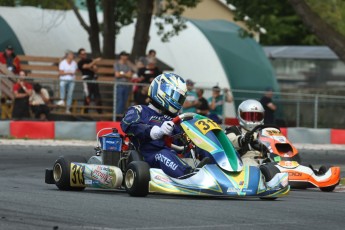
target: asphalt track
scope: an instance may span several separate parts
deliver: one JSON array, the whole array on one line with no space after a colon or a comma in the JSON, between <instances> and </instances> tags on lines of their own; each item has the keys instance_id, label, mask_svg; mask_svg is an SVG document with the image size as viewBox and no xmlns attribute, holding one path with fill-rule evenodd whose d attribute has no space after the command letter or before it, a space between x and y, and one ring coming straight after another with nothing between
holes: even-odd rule
<instances>
[{"instance_id":1,"label":"asphalt track","mask_svg":"<svg viewBox=\"0 0 345 230\"><path fill-rule=\"evenodd\" d=\"M53 185L44 184L44 169L51 166L57 157L64 154L79 154L90 157L93 153L92 147L86 147L14 145L0 145L0 229L96 229L151 229L155 230L186 229L309 229L344 229L345 193L340 189L332 193L324 193L314 189L299 191L292 191L289 196L275 201L264 201L257 199L227 199L205 198L158 195L150 195L145 198L134 198L121 191L111 191L86 189L82 192L66 192L60 191ZM307 151L301 151L304 161L316 164L328 163L341 165L345 173L345 151L319 150Z\"/></svg>"}]
</instances>

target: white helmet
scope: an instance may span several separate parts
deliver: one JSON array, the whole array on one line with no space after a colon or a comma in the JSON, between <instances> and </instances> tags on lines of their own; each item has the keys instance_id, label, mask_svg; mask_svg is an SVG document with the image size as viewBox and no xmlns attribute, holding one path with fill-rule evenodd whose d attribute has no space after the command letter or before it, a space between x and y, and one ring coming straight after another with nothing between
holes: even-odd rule
<instances>
[{"instance_id":1,"label":"white helmet","mask_svg":"<svg viewBox=\"0 0 345 230\"><path fill-rule=\"evenodd\" d=\"M250 131L255 127L264 123L264 109L260 102L256 100L251 99L243 101L239 106L238 109L238 117L240 125L245 129L249 131Z\"/></svg>"}]
</instances>

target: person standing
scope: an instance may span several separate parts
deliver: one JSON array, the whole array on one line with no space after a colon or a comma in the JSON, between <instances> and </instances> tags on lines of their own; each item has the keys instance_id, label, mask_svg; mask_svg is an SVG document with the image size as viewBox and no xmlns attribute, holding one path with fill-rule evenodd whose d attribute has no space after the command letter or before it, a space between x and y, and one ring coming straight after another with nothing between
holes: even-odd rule
<instances>
[{"instance_id":1,"label":"person standing","mask_svg":"<svg viewBox=\"0 0 345 230\"><path fill-rule=\"evenodd\" d=\"M102 58L97 58L93 60L87 57L87 54L84 48L79 48L78 53L80 59L78 63L78 67L82 74L82 79L88 81L93 81L97 80L97 77L95 73L97 70L97 64L101 59ZM83 82L84 96L84 104L85 106L89 106L92 98L95 102L96 107L97 106L101 106L102 105L100 92L98 84L93 82ZM98 113L102 113L102 109L98 108L97 111ZM84 112L88 113L88 108L86 108Z\"/></svg>"},{"instance_id":2,"label":"person standing","mask_svg":"<svg viewBox=\"0 0 345 230\"><path fill-rule=\"evenodd\" d=\"M203 96L204 90L202 89L197 89L196 91L198 98L199 103L197 107L196 106L197 110L197 113L202 115L204 116L208 116L209 112L209 106L207 101Z\"/></svg>"},{"instance_id":3,"label":"person standing","mask_svg":"<svg viewBox=\"0 0 345 230\"><path fill-rule=\"evenodd\" d=\"M58 101L57 105L64 106L65 102L64 103L66 91L67 89L66 114L70 114L70 110L72 103L74 87L75 87L75 74L78 68L77 64L74 60L74 55L72 51L68 51L66 54L65 59L61 61L59 65L60 85L60 101Z\"/></svg>"},{"instance_id":4,"label":"person standing","mask_svg":"<svg viewBox=\"0 0 345 230\"><path fill-rule=\"evenodd\" d=\"M8 45L5 50L5 52L0 53L0 63L5 64L7 67L7 69L15 74L19 74L19 73L21 70L20 65L20 61L19 59L14 52L14 50L12 46L10 45Z\"/></svg>"},{"instance_id":5,"label":"person standing","mask_svg":"<svg viewBox=\"0 0 345 230\"><path fill-rule=\"evenodd\" d=\"M187 90L185 103L183 105L183 109L182 111L183 113L190 112L196 113L197 111L197 107L199 104L198 96L197 95L195 91L194 90L193 91L195 82L189 79L187 79L186 82Z\"/></svg>"},{"instance_id":6,"label":"person standing","mask_svg":"<svg viewBox=\"0 0 345 230\"><path fill-rule=\"evenodd\" d=\"M123 50L120 54L119 60L114 64L115 76L117 85L116 88L116 113L119 114L123 114L125 111L126 104L128 100L130 91L131 91L132 87L131 85L125 84L130 82L132 78L133 74L133 72L131 68L128 63L129 54L124 51Z\"/></svg>"},{"instance_id":7,"label":"person standing","mask_svg":"<svg viewBox=\"0 0 345 230\"><path fill-rule=\"evenodd\" d=\"M139 58L139 60L138 67L141 68L147 66L150 60L155 60L156 62L156 51L154 49L150 49L147 55Z\"/></svg>"},{"instance_id":8,"label":"person standing","mask_svg":"<svg viewBox=\"0 0 345 230\"><path fill-rule=\"evenodd\" d=\"M260 103L261 103L265 111L264 118L264 123L270 125L274 125L275 123L275 118L274 114L277 108L275 104L274 104L272 100L273 94L273 89L269 87L268 87L265 92L264 96L260 99Z\"/></svg>"},{"instance_id":9,"label":"person standing","mask_svg":"<svg viewBox=\"0 0 345 230\"><path fill-rule=\"evenodd\" d=\"M220 92L221 90L219 86L214 86L212 89L212 98L211 96L208 100L210 111L209 117L219 124L222 122L223 117L223 113L224 99ZM230 94L228 89L225 89L225 101L230 103L233 99L231 95Z\"/></svg>"},{"instance_id":10,"label":"person standing","mask_svg":"<svg viewBox=\"0 0 345 230\"><path fill-rule=\"evenodd\" d=\"M29 99L32 94L32 85L29 83L25 81L26 74L24 71L20 71L19 74L19 78L15 84L13 86L14 99L14 103L12 113L12 118L16 120L21 120L26 118L30 118L29 105Z\"/></svg>"},{"instance_id":11,"label":"person standing","mask_svg":"<svg viewBox=\"0 0 345 230\"><path fill-rule=\"evenodd\" d=\"M145 83L150 84L156 76L160 75L162 72L156 66L156 60L152 58L151 58L147 60L147 64L146 66L139 69L138 72L139 82L141 83Z\"/></svg>"}]
</instances>

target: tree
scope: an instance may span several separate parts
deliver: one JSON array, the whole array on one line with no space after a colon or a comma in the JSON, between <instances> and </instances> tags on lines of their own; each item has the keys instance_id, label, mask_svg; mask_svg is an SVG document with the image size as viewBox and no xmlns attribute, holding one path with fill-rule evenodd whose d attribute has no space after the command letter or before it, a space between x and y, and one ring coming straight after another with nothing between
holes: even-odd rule
<instances>
[{"instance_id":1,"label":"tree","mask_svg":"<svg viewBox=\"0 0 345 230\"><path fill-rule=\"evenodd\" d=\"M256 31L260 31L260 25L268 30L268 34L262 36L262 43L266 45L307 45L324 44L330 47L339 57L345 63L345 2L342 0L322 1L316 0L292 0L270 1L268 5L259 0L227 0L228 4L232 4L237 8L235 11L237 20L245 21L249 28ZM250 20L244 20L246 15L250 16ZM277 40L274 39L276 36Z\"/></svg>"},{"instance_id":2,"label":"tree","mask_svg":"<svg viewBox=\"0 0 345 230\"><path fill-rule=\"evenodd\" d=\"M298 15L300 16L304 23L321 41L332 49L344 63L345 61L345 36L341 33L343 28L338 26L338 30L337 30L318 14L312 8L306 1L302 0L288 0L295 10ZM322 15L327 15L325 8L319 10L324 13ZM335 8L333 8L336 12L336 5L334 5ZM329 20L331 21L334 19L330 17ZM343 2L339 2L343 5L344 7ZM337 3L334 0L333 3ZM338 24L335 22L335 26ZM309 2L312 3L312 1Z\"/></svg>"},{"instance_id":3,"label":"tree","mask_svg":"<svg viewBox=\"0 0 345 230\"><path fill-rule=\"evenodd\" d=\"M234 12L235 16L235 20L245 22L245 23L251 31L262 32L263 27L268 33L261 33L260 38L260 43L264 45L312 45L319 44L319 42L315 36L309 31L307 27L303 25L302 21L291 6L287 0L272 1L252 0L227 0L228 3L233 5L237 8ZM252 36L251 32L242 30L242 34Z\"/></svg>"},{"instance_id":4,"label":"tree","mask_svg":"<svg viewBox=\"0 0 345 230\"><path fill-rule=\"evenodd\" d=\"M179 32L186 28L186 20L181 16L185 9L186 8L191 8L196 6L201 0L165 0L163 3L157 6L157 13L155 16L160 20L155 23L158 28L158 35L161 36L163 42L168 42L170 38L179 34ZM131 55L132 59L134 60L141 56L144 56L146 51L147 45L149 41L149 34L151 23L151 19L153 15L154 0L138 0L137 11L137 19L135 32L133 45ZM171 29L167 29L168 26Z\"/></svg>"}]
</instances>

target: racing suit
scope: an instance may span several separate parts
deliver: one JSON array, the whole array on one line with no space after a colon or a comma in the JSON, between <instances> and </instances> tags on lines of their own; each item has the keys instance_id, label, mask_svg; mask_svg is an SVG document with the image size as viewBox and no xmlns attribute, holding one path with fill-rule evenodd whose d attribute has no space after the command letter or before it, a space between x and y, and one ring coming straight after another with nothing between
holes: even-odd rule
<instances>
[{"instance_id":1,"label":"racing suit","mask_svg":"<svg viewBox=\"0 0 345 230\"><path fill-rule=\"evenodd\" d=\"M177 178L189 173L192 172L192 168L178 157L176 152L166 146L163 138L157 140L153 140L150 135L151 130L153 126L161 126L163 122L173 120L170 116L162 114L157 108L150 104L149 106L141 105L133 106L129 108L121 122L121 128L130 138L135 147L142 155L145 161L153 168L160 168L169 176ZM178 134L180 131L179 127L174 126L173 134Z\"/></svg>"},{"instance_id":2,"label":"racing suit","mask_svg":"<svg viewBox=\"0 0 345 230\"><path fill-rule=\"evenodd\" d=\"M235 148L239 153L243 162L244 165L255 166L259 166L259 161L256 159L261 156L261 153L253 148L251 144L246 144L242 146L241 139L246 133L248 131L239 126L232 126L227 128L226 127L226 132L227 136L232 143ZM258 139L257 138L257 134L258 133L254 132L253 137L254 140Z\"/></svg>"}]
</instances>

